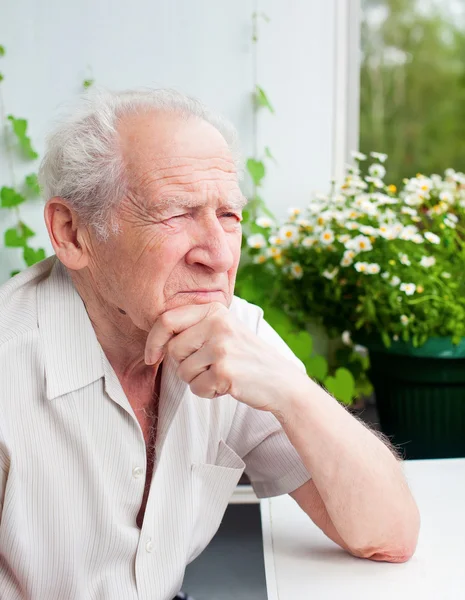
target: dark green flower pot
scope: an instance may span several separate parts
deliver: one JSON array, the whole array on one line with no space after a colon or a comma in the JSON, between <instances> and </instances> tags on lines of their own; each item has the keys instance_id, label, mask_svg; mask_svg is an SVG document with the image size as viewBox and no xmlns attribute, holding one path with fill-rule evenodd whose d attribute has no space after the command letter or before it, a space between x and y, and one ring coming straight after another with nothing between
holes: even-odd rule
<instances>
[{"instance_id":1,"label":"dark green flower pot","mask_svg":"<svg viewBox=\"0 0 465 600\"><path fill-rule=\"evenodd\" d=\"M431 338L424 346L417 348L403 342L395 342L388 350L379 339L360 338L356 341L369 348L371 366L370 377L374 387L381 428L394 444L400 446L406 459L465 457L465 340L455 347L449 338Z\"/></svg>"}]
</instances>

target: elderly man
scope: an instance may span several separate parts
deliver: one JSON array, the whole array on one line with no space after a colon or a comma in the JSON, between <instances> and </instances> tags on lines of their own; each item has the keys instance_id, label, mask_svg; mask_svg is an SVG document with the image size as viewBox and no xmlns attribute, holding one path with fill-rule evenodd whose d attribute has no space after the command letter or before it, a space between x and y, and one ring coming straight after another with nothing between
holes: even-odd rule
<instances>
[{"instance_id":1,"label":"elderly man","mask_svg":"<svg viewBox=\"0 0 465 600\"><path fill-rule=\"evenodd\" d=\"M289 493L329 538L357 557L394 562L408 561L416 546L420 517L394 453L306 375L300 363L263 318L262 310L232 295L241 247L241 211L245 202L238 185L239 157L233 128L196 101L169 90L117 93L101 92L86 98L75 113L61 123L49 140L39 177L46 198L45 221L56 255L22 272L0 288L0 597L4 600L171 599L180 589L186 564L200 554L214 535L241 474L246 471L259 498Z\"/></svg>"}]
</instances>

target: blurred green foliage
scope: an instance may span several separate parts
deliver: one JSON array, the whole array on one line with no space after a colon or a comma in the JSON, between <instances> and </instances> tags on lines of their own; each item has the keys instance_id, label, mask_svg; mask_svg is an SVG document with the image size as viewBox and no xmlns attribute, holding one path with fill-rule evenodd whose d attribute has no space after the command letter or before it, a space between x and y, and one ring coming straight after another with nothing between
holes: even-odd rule
<instances>
[{"instance_id":1,"label":"blurred green foliage","mask_svg":"<svg viewBox=\"0 0 465 600\"><path fill-rule=\"evenodd\" d=\"M463 172L465 165L465 18L460 18L460 12L453 13L452 9L459 10L461 5L450 0L427 3L422 0L363 0L360 130L360 150L365 153L375 149L389 154L389 170L391 182L398 186L404 177L411 177L418 173L443 173L448 166Z\"/></svg>"}]
</instances>

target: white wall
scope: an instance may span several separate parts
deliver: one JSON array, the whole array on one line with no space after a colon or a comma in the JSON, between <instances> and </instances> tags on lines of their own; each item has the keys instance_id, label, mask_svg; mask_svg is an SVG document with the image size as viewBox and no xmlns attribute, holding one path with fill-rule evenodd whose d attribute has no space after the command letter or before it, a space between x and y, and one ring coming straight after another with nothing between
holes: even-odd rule
<instances>
[{"instance_id":1,"label":"white wall","mask_svg":"<svg viewBox=\"0 0 465 600\"><path fill-rule=\"evenodd\" d=\"M0 0L0 41L8 53L0 61L0 71L6 76L2 86L6 113L29 119L31 137L39 153L43 152L45 135L59 105L74 98L82 89L82 80L91 76L100 84L116 89L138 86L171 86L198 97L230 118L239 129L246 155L253 153L253 118L250 100L256 66L259 82L269 95L277 115L262 112L258 121L258 148L268 145L278 161L278 166L270 165L262 194L275 214L284 215L287 206L306 205L313 190L325 190L334 170L335 96L337 92L335 49L338 4L349 0L161 0L17 0ZM43 223L42 207L38 202L30 209L21 208L25 221L40 233L30 245L45 245L48 252L52 252ZM0 248L0 282L6 279L11 269L22 266L18 251L5 250ZM270 23L260 22L260 39L255 49L251 40L252 12L257 9L269 15ZM4 153L0 146L0 186L13 183ZM9 211L1 210L0 217L1 236L9 221ZM16 166L16 178L35 169L37 165Z\"/></svg>"}]
</instances>

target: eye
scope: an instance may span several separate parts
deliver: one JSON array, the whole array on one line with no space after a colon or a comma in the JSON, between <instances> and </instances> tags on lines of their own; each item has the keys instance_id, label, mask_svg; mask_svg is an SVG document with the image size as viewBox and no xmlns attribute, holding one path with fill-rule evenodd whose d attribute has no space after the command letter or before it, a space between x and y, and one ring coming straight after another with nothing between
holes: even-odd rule
<instances>
[{"instance_id":1,"label":"eye","mask_svg":"<svg viewBox=\"0 0 465 600\"><path fill-rule=\"evenodd\" d=\"M188 213L181 213L183 214L173 215L164 220L168 223L171 222L174 220L179 220L181 219L189 216Z\"/></svg>"},{"instance_id":2,"label":"eye","mask_svg":"<svg viewBox=\"0 0 465 600\"><path fill-rule=\"evenodd\" d=\"M231 212L226 212L221 215L222 218L233 219L234 219L238 222L241 222L242 220L242 215Z\"/></svg>"}]
</instances>

